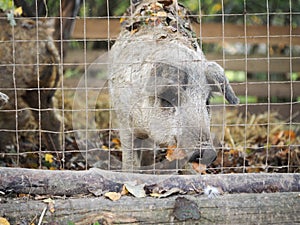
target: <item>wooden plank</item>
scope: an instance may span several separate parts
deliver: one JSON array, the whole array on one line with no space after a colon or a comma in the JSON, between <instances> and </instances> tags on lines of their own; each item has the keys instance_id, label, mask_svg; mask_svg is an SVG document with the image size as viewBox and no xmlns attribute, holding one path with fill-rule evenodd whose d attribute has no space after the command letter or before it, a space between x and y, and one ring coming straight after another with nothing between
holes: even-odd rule
<instances>
[{"instance_id":1,"label":"wooden plank","mask_svg":"<svg viewBox=\"0 0 300 225\"><path fill-rule=\"evenodd\" d=\"M293 45L300 45L300 28L292 28L290 33L290 29L288 26L284 27L280 26L270 26L269 31L266 25L247 25L246 28L242 25L231 24L225 23L224 26L220 23L203 23L201 24L193 24L194 32L201 38L204 43L220 43L227 42L234 43L239 42L246 43L267 43L269 38L270 44L276 44ZM111 40L116 39L120 31L119 19L115 18L110 19L102 18L91 18L83 19L76 19L75 27L72 36L75 39L96 39Z\"/></svg>"},{"instance_id":2,"label":"wooden plank","mask_svg":"<svg viewBox=\"0 0 300 225\"><path fill-rule=\"evenodd\" d=\"M120 26L119 19L115 19L95 18L90 18L86 19L82 18L80 19L76 19L73 34L70 36L74 39L100 39L109 40L116 39L119 34L120 30Z\"/></svg>"},{"instance_id":3,"label":"wooden plank","mask_svg":"<svg viewBox=\"0 0 300 225\"><path fill-rule=\"evenodd\" d=\"M293 82L286 81L278 82L256 81L258 82L243 82L237 83L231 82L231 85L236 94L236 95L245 96L268 97L268 88L270 88L270 97L275 96L280 98L284 98L288 99L298 97L300 96L300 82L295 81ZM105 83L105 80L96 78L89 78L87 82L89 88L103 87ZM79 80L78 78L68 78L64 80L64 88L73 88L77 87Z\"/></svg>"},{"instance_id":4,"label":"wooden plank","mask_svg":"<svg viewBox=\"0 0 300 225\"><path fill-rule=\"evenodd\" d=\"M206 57L210 60L216 61L226 70L253 72L253 73L258 72L282 73L300 72L300 57L296 57L290 58L286 56L272 56L268 59L266 56L260 55L253 55L247 56L247 60L244 55L230 55L226 54L223 59L222 55L211 54L207 54Z\"/></svg>"},{"instance_id":5,"label":"wooden plank","mask_svg":"<svg viewBox=\"0 0 300 225\"><path fill-rule=\"evenodd\" d=\"M233 43L237 42L248 43L267 43L269 37L269 42L276 45L281 44L290 45L290 40L293 45L300 45L300 28L293 28L290 34L289 26L284 27L282 26L270 26L268 30L266 25L246 25L248 26L225 23L224 26L224 30L221 23L205 23L200 25L194 24L193 28L194 28L197 35L202 37L203 42L209 43L222 42L224 37L224 42L228 42Z\"/></svg>"},{"instance_id":6,"label":"wooden plank","mask_svg":"<svg viewBox=\"0 0 300 225\"><path fill-rule=\"evenodd\" d=\"M292 97L296 97L300 96L300 82L292 82L286 81L276 82L268 81L270 82L264 81L260 81L256 82L238 83L233 83L231 84L234 90L237 95L245 96L268 97L268 87L270 92L270 97L275 96L277 97L290 99Z\"/></svg>"},{"instance_id":7,"label":"wooden plank","mask_svg":"<svg viewBox=\"0 0 300 225\"><path fill-rule=\"evenodd\" d=\"M273 56L269 59L265 56L258 55L248 56L247 61L245 59L245 55L225 55L224 61L222 55L212 54L206 54L207 59L216 61L227 70L239 71L252 72L262 72L279 73L300 72L300 57L296 57L292 58L286 57ZM69 67L75 66L84 67L84 62L89 64L93 62L100 56L101 56L107 52L96 50L89 50L85 52L82 50L73 50L69 49L67 56L64 60L64 67ZM86 62L84 56L86 53ZM225 66L223 65L225 61Z\"/></svg>"}]
</instances>

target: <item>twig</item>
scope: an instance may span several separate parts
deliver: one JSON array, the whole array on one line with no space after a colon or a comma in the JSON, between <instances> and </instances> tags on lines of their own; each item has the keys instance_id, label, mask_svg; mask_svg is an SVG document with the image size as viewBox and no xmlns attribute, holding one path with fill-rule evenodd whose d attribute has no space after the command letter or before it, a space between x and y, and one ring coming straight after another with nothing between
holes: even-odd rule
<instances>
[{"instance_id":1,"label":"twig","mask_svg":"<svg viewBox=\"0 0 300 225\"><path fill-rule=\"evenodd\" d=\"M46 212L47 208L47 205L43 210L39 220L38 225L41 225L42 223L42 221Z\"/></svg>"}]
</instances>

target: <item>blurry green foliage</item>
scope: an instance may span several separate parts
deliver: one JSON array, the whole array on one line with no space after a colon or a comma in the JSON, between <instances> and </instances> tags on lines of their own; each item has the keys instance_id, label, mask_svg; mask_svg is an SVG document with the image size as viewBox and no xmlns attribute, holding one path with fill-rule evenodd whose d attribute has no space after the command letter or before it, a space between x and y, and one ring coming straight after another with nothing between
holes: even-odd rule
<instances>
[{"instance_id":1,"label":"blurry green foliage","mask_svg":"<svg viewBox=\"0 0 300 225\"><path fill-rule=\"evenodd\" d=\"M8 10L13 9L13 1L11 0L0 0L0 9L4 11Z\"/></svg>"}]
</instances>

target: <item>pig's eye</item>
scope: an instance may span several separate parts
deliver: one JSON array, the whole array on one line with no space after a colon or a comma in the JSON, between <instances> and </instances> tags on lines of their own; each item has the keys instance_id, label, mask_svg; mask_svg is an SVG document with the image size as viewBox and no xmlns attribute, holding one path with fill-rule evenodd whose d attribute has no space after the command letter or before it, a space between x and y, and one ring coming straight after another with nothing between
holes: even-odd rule
<instances>
[{"instance_id":1,"label":"pig's eye","mask_svg":"<svg viewBox=\"0 0 300 225\"><path fill-rule=\"evenodd\" d=\"M150 104L154 106L154 105L158 104L158 105L162 110L166 110L170 111L171 108L173 112L174 110L175 112L174 104L168 100L162 97L157 97L155 98L154 96L150 96L149 99Z\"/></svg>"},{"instance_id":2,"label":"pig's eye","mask_svg":"<svg viewBox=\"0 0 300 225\"><path fill-rule=\"evenodd\" d=\"M170 87L163 91L164 92L159 93L158 97L160 100L160 105L163 107L174 107L178 106L178 92L177 87Z\"/></svg>"},{"instance_id":3,"label":"pig's eye","mask_svg":"<svg viewBox=\"0 0 300 225\"><path fill-rule=\"evenodd\" d=\"M173 104L169 101L163 98L158 98L160 102L160 105L161 109L169 113L173 113L175 112L175 108L174 104Z\"/></svg>"},{"instance_id":4,"label":"pig's eye","mask_svg":"<svg viewBox=\"0 0 300 225\"><path fill-rule=\"evenodd\" d=\"M206 107L209 114L210 112L210 99L214 96L210 93L206 100Z\"/></svg>"}]
</instances>

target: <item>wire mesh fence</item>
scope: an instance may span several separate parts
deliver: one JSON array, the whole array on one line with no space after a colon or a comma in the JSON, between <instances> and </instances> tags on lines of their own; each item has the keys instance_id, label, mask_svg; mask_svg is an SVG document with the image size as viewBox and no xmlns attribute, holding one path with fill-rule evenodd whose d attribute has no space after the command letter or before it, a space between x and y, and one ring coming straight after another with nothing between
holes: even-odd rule
<instances>
[{"instance_id":1,"label":"wire mesh fence","mask_svg":"<svg viewBox=\"0 0 300 225\"><path fill-rule=\"evenodd\" d=\"M93 167L110 170L162 174L171 174L275 172L299 172L300 164L299 110L300 48L300 5L298 1L275 2L266 0L259 3L251 1L182 1L188 8L175 1L133 1L129 2L107 1L103 4L86 1L60 1L56 4L37 1L25 6L15 1L16 7L1 14L0 48L1 60L0 92L8 96L9 100L0 110L1 153L0 166L15 167L81 170ZM18 6L24 11L18 14Z\"/></svg>"}]
</instances>

